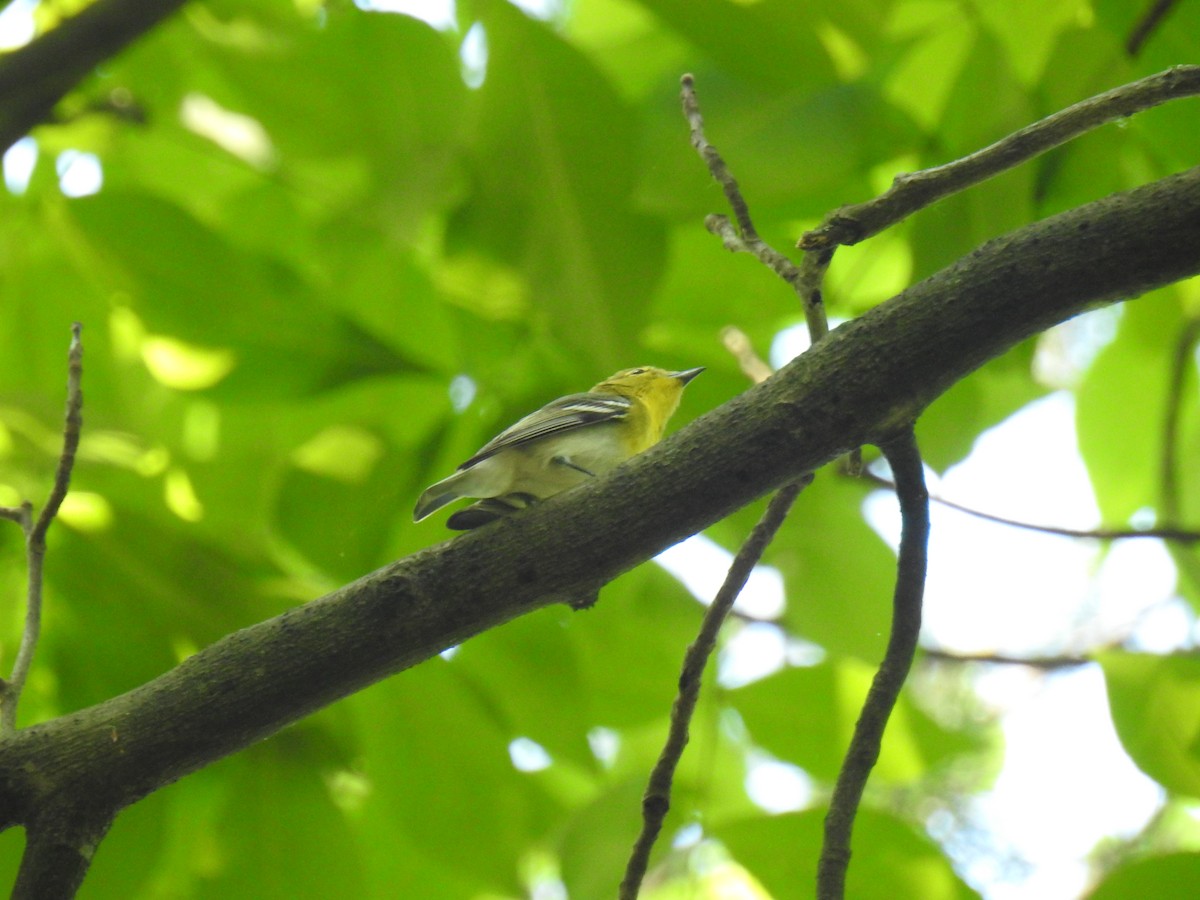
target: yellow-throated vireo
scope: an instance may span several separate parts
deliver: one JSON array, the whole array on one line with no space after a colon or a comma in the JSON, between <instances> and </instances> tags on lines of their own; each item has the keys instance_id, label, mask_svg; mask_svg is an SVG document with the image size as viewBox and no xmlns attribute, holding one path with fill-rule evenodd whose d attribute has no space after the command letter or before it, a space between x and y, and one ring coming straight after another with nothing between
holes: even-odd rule
<instances>
[{"instance_id":1,"label":"yellow-throated vireo","mask_svg":"<svg viewBox=\"0 0 1200 900\"><path fill-rule=\"evenodd\" d=\"M621 462L657 443L680 401L685 386L705 369L701 367L675 372L647 366L621 370L593 387L589 392L564 396L523 418L488 442L453 474L424 490L414 509L414 521L419 521L459 498L484 498L450 516L447 527L460 530L475 528L611 470Z\"/></svg>"}]
</instances>

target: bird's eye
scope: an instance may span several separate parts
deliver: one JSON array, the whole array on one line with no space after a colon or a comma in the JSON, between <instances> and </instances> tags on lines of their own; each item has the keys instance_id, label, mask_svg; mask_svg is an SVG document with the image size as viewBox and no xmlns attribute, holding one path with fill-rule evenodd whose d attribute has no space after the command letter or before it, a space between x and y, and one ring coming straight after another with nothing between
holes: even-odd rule
<instances>
[{"instance_id":1,"label":"bird's eye","mask_svg":"<svg viewBox=\"0 0 1200 900\"><path fill-rule=\"evenodd\" d=\"M645 374L647 370L641 367L640 367L629 370L628 375L635 376Z\"/></svg>"}]
</instances>

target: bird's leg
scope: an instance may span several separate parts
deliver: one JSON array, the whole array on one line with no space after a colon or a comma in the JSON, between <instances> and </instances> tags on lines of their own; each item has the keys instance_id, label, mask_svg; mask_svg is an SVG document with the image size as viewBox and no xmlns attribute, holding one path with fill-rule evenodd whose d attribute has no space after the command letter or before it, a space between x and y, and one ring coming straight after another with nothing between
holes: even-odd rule
<instances>
[{"instance_id":1,"label":"bird's leg","mask_svg":"<svg viewBox=\"0 0 1200 900\"><path fill-rule=\"evenodd\" d=\"M572 462L569 458L562 456L556 456L552 458L552 462L565 466L580 472L590 477L596 477L594 473Z\"/></svg>"}]
</instances>

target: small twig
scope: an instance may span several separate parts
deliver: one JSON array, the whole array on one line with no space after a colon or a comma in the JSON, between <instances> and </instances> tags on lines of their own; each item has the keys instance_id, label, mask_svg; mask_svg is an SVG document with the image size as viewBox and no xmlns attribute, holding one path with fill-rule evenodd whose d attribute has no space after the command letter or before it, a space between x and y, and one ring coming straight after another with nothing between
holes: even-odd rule
<instances>
[{"instance_id":1,"label":"small twig","mask_svg":"<svg viewBox=\"0 0 1200 900\"><path fill-rule=\"evenodd\" d=\"M692 74L686 74L681 78L683 111L689 126L691 142L724 192L737 221L737 230L726 216L713 214L707 217L705 223L710 232L721 238L724 247L732 252L747 252L754 256L792 287L800 300L804 312L811 345L815 345L827 335L829 330L823 287L824 278L832 261L836 246L818 248L804 252L799 266L771 247L759 237L751 219L748 206L732 173L718 151L707 141ZM847 456L846 467L856 474L862 467L861 450L856 448Z\"/></svg>"},{"instance_id":2,"label":"small twig","mask_svg":"<svg viewBox=\"0 0 1200 900\"><path fill-rule=\"evenodd\" d=\"M1155 0L1132 30L1125 44L1126 53L1131 57L1136 56L1150 36L1166 16L1177 4L1177 0Z\"/></svg>"},{"instance_id":3,"label":"small twig","mask_svg":"<svg viewBox=\"0 0 1200 900\"><path fill-rule=\"evenodd\" d=\"M943 506L986 521L1017 528L1058 536L1105 541L1141 538L1159 539L1187 544L1200 542L1200 531L1169 527L1142 529L1077 529L1033 523L1005 517L977 509L937 496L932 496L930 501ZM894 490L896 486L887 479L868 471L860 476L882 487Z\"/></svg>"},{"instance_id":4,"label":"small twig","mask_svg":"<svg viewBox=\"0 0 1200 900\"><path fill-rule=\"evenodd\" d=\"M844 895L846 873L851 856L850 843L854 820L869 775L878 758L884 730L916 654L921 623L929 531L929 499L924 480L923 465L912 427L880 446L895 475L903 525L897 564L897 577L893 601L893 620L885 656L873 680L840 771L825 820L824 841L817 874L817 897L821 900L840 900Z\"/></svg>"},{"instance_id":5,"label":"small twig","mask_svg":"<svg viewBox=\"0 0 1200 900\"><path fill-rule=\"evenodd\" d=\"M723 245L732 252L746 252L754 256L795 290L803 305L812 343L819 341L828 330L820 283L832 255L825 256L823 263L806 270L807 259L799 266L767 244L758 234L750 215L748 206L732 173L718 151L707 141L692 74L684 74L681 79L681 97L684 115L689 127L691 143L701 157L712 176L722 188L736 221L736 229L726 216L708 215L705 224L709 231L721 238Z\"/></svg>"},{"instance_id":6,"label":"small twig","mask_svg":"<svg viewBox=\"0 0 1200 900\"><path fill-rule=\"evenodd\" d=\"M1184 328L1177 339L1171 365L1166 403L1166 412L1163 427L1160 470L1162 516L1168 522L1177 522L1179 515L1179 477L1178 454L1180 416L1184 402L1184 387L1187 376L1193 367L1192 356L1200 336L1200 319L1192 319Z\"/></svg>"},{"instance_id":7,"label":"small twig","mask_svg":"<svg viewBox=\"0 0 1200 900\"><path fill-rule=\"evenodd\" d=\"M62 450L60 454L52 488L45 505L36 520L32 521L32 507L27 503L20 508L20 522L25 533L28 576L25 625L10 680L0 687L0 735L11 735L15 730L17 709L40 634L42 604L43 572L47 532L67 494L82 427L82 360L81 325L74 322L68 357L68 384Z\"/></svg>"},{"instance_id":8,"label":"small twig","mask_svg":"<svg viewBox=\"0 0 1200 900\"><path fill-rule=\"evenodd\" d=\"M734 357L744 375L752 382L756 384L761 383L771 376L773 370L755 351L749 338L745 333L735 326L728 326L721 331L721 339L724 346Z\"/></svg>"},{"instance_id":9,"label":"small twig","mask_svg":"<svg viewBox=\"0 0 1200 900\"><path fill-rule=\"evenodd\" d=\"M833 258L835 248L822 249L804 252L799 269L799 278L795 287L801 299L811 340L813 344L822 339L829 331L824 296L823 282Z\"/></svg>"},{"instance_id":10,"label":"small twig","mask_svg":"<svg viewBox=\"0 0 1200 900\"><path fill-rule=\"evenodd\" d=\"M17 523L22 526L23 531L27 533L32 524L31 513L32 506L27 502L18 507L0 507L0 519L6 519Z\"/></svg>"},{"instance_id":11,"label":"small twig","mask_svg":"<svg viewBox=\"0 0 1200 900\"><path fill-rule=\"evenodd\" d=\"M988 179L1098 127L1174 99L1200 94L1200 66L1182 65L1086 99L1015 132L985 148L947 164L897 176L887 192L867 202L845 206L831 213L819 227L804 234L797 245L805 251L854 244L878 233L939 200Z\"/></svg>"},{"instance_id":12,"label":"small twig","mask_svg":"<svg viewBox=\"0 0 1200 900\"><path fill-rule=\"evenodd\" d=\"M673 777L689 737L689 726L699 695L702 674L715 646L718 633L732 606L758 561L783 522L800 490L811 481L811 475L778 491L731 564L723 584L705 613L699 633L686 652L679 680L679 691L672 706L668 737L650 776L642 802L643 826L634 844L619 891L619 900L636 900L648 865L650 854L669 809Z\"/></svg>"}]
</instances>

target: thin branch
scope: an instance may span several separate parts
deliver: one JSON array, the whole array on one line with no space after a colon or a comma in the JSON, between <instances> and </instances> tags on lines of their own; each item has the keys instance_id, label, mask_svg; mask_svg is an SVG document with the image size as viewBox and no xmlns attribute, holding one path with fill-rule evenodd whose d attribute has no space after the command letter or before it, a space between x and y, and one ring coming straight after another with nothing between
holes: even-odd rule
<instances>
[{"instance_id":1,"label":"thin branch","mask_svg":"<svg viewBox=\"0 0 1200 900\"><path fill-rule=\"evenodd\" d=\"M927 660L951 663L974 663L1019 666L1050 671L1069 668L1076 668L1093 663L1090 658L1078 656L1022 657L991 653L958 653L946 650L922 648L922 657Z\"/></svg>"},{"instance_id":2,"label":"thin branch","mask_svg":"<svg viewBox=\"0 0 1200 900\"><path fill-rule=\"evenodd\" d=\"M732 607L746 580L785 517L799 491L813 479L811 474L795 484L787 486L774 496L760 521L730 566L723 585L703 618L699 635L686 652L679 683L679 691L673 703L667 739L649 779L642 803L643 825L631 851L619 892L620 900L632 900L637 897L656 841L669 808L674 775L689 737L690 722L699 696L701 676L714 647L720 628L733 611ZM773 374L771 367L756 353L748 336L735 326L727 326L721 333L722 342L738 363L741 370L752 383L760 384Z\"/></svg>"},{"instance_id":3,"label":"thin branch","mask_svg":"<svg viewBox=\"0 0 1200 900\"><path fill-rule=\"evenodd\" d=\"M811 343L815 344L829 331L819 284L832 253L825 258L823 266L814 266L806 270L803 265L798 266L761 239L752 221L747 204L732 173L718 151L707 139L695 89L694 76L686 74L681 77L681 98L684 115L689 127L691 143L701 157L712 176L722 188L736 221L736 229L726 216L709 215L704 222L709 231L721 238L723 245L732 252L745 252L751 254L793 288L801 300L809 330Z\"/></svg>"},{"instance_id":4,"label":"thin branch","mask_svg":"<svg viewBox=\"0 0 1200 900\"><path fill-rule=\"evenodd\" d=\"M699 634L686 652L679 683L679 691L673 703L667 739L649 779L642 803L643 826L634 844L619 891L620 900L632 900L637 897L656 841L669 808L674 775L689 737L690 722L699 696L702 674L714 647L720 628L732 612L733 603L782 522L800 490L813 480L811 474L796 483L785 487L773 497L764 514L730 566L724 583L703 618ZM747 335L733 325L722 330L722 342L734 357L745 375L756 385L772 376L772 369L755 351Z\"/></svg>"},{"instance_id":5,"label":"thin branch","mask_svg":"<svg viewBox=\"0 0 1200 900\"><path fill-rule=\"evenodd\" d=\"M43 548L46 532L57 514L68 491L82 427L82 369L83 349L81 339L82 324L75 322L71 328L72 339L69 347L67 396L64 420L63 444L55 474L52 490L32 532L31 540Z\"/></svg>"},{"instance_id":6,"label":"thin branch","mask_svg":"<svg viewBox=\"0 0 1200 900\"><path fill-rule=\"evenodd\" d=\"M1177 4L1177 0L1155 0L1134 27L1126 41L1125 48L1127 54L1131 57L1136 57L1146 42L1156 29Z\"/></svg>"},{"instance_id":7,"label":"thin branch","mask_svg":"<svg viewBox=\"0 0 1200 900\"><path fill-rule=\"evenodd\" d=\"M699 696L702 674L713 651L720 628L756 564L780 527L802 487L812 480L809 475L777 492L731 564L723 584L705 613L699 633L686 652L679 680L679 691L672 706L668 737L650 776L642 802L643 827L634 844L619 891L619 900L636 900L648 865L650 854L669 809L674 774L689 738L689 725Z\"/></svg>"},{"instance_id":8,"label":"thin branch","mask_svg":"<svg viewBox=\"0 0 1200 900\"><path fill-rule=\"evenodd\" d=\"M104 817L98 823L80 816L76 808L61 810L48 810L26 828L26 844L10 900L70 900L75 897L87 873L97 848L111 824L111 817Z\"/></svg>"},{"instance_id":9,"label":"thin branch","mask_svg":"<svg viewBox=\"0 0 1200 900\"><path fill-rule=\"evenodd\" d=\"M30 503L26 502L19 507L0 507L0 519L4 519L12 521L20 525L26 534L32 526L31 512L32 508Z\"/></svg>"},{"instance_id":10,"label":"thin branch","mask_svg":"<svg viewBox=\"0 0 1200 900\"><path fill-rule=\"evenodd\" d=\"M895 475L903 524L897 563L897 577L893 601L893 621L886 653L869 691L836 783L825 822L824 843L818 865L817 896L821 900L840 900L844 895L846 874L851 854L850 841L854 821L870 771L878 759L884 730L912 664L917 648L921 623L929 531L929 499L924 480L923 465L912 426L880 446Z\"/></svg>"},{"instance_id":11,"label":"thin branch","mask_svg":"<svg viewBox=\"0 0 1200 900\"><path fill-rule=\"evenodd\" d=\"M1200 336L1200 318L1189 321L1177 339L1171 365L1166 403L1166 411L1163 428L1160 469L1161 489L1161 505L1166 522L1176 522L1179 516L1179 468L1178 461L1179 427L1184 399L1184 388L1187 376L1193 367L1192 356Z\"/></svg>"},{"instance_id":12,"label":"thin branch","mask_svg":"<svg viewBox=\"0 0 1200 900\"><path fill-rule=\"evenodd\" d=\"M794 286L801 299L812 344L822 339L829 331L825 303L823 282L834 255L834 247L804 252L799 269L799 278Z\"/></svg>"},{"instance_id":13,"label":"thin branch","mask_svg":"<svg viewBox=\"0 0 1200 900\"><path fill-rule=\"evenodd\" d=\"M9 736L15 731L17 708L32 662L40 634L46 534L67 494L82 427L82 358L81 325L74 322L68 357L68 380L62 450L60 454L50 495L37 520L30 525L31 509L27 503L23 507L27 562L27 602L24 628L11 678L0 691L0 736Z\"/></svg>"},{"instance_id":14,"label":"thin branch","mask_svg":"<svg viewBox=\"0 0 1200 900\"><path fill-rule=\"evenodd\" d=\"M1030 531L1065 537L1105 541L1144 538L1157 539L1187 544L1200 542L1200 531L1169 527L1142 529L1117 529L1113 528L1077 529L1033 523L1001 516L974 508L937 496L932 496L931 501L940 505L986 521ZM894 490L896 485L887 479L868 471L860 476L882 487Z\"/></svg>"},{"instance_id":15,"label":"thin branch","mask_svg":"<svg viewBox=\"0 0 1200 900\"><path fill-rule=\"evenodd\" d=\"M1102 125L1175 99L1200 94L1200 66L1181 65L1084 100L1030 125L977 152L944 165L897 176L887 192L867 202L845 206L830 214L821 226L804 234L798 245L804 251L855 244L882 231L939 200L999 174Z\"/></svg>"},{"instance_id":16,"label":"thin branch","mask_svg":"<svg viewBox=\"0 0 1200 900\"><path fill-rule=\"evenodd\" d=\"M735 178L719 152L707 141L692 74L685 74L681 79L681 96L684 114L689 126L691 142L724 192L737 221L737 228L724 216L716 214L706 217L705 224L710 232L721 238L723 246L729 251L750 253L792 287L801 302L810 339L810 346L815 345L827 335L829 330L822 283L833 258L835 247L820 248L804 253L799 267L760 238L753 224L748 207ZM860 471L862 466L861 449L855 448L847 457L847 468L853 472Z\"/></svg>"}]
</instances>

